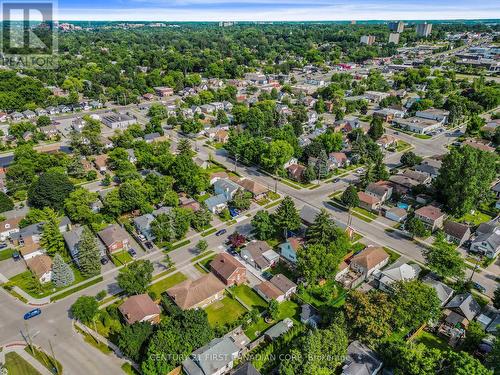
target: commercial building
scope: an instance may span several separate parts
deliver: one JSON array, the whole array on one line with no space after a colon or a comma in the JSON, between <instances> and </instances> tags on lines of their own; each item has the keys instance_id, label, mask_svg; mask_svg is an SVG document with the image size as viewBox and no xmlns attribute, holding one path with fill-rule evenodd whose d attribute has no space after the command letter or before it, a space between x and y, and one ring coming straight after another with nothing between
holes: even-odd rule
<instances>
[{"instance_id":1,"label":"commercial building","mask_svg":"<svg viewBox=\"0 0 500 375\"><path fill-rule=\"evenodd\" d=\"M107 126L112 129L125 129L129 126L136 123L138 121L133 117L127 114L119 113L109 113L104 115L103 114L101 121Z\"/></svg>"}]
</instances>

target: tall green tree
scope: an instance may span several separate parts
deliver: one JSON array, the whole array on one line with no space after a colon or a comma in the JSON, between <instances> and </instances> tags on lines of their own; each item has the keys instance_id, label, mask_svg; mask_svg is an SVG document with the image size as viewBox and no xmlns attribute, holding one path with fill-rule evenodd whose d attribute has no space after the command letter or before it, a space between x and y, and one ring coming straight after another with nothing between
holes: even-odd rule
<instances>
[{"instance_id":1,"label":"tall green tree","mask_svg":"<svg viewBox=\"0 0 500 375\"><path fill-rule=\"evenodd\" d=\"M71 313L74 318L85 324L92 322L96 317L99 310L99 306L97 301L94 297L88 296L80 296L71 307Z\"/></svg>"},{"instance_id":2,"label":"tall green tree","mask_svg":"<svg viewBox=\"0 0 500 375\"><path fill-rule=\"evenodd\" d=\"M286 231L293 231L298 230L301 224L301 221L298 210L297 210L293 201L288 195L283 200L278 207L276 211L273 215L273 222L277 230L285 236Z\"/></svg>"},{"instance_id":3,"label":"tall green tree","mask_svg":"<svg viewBox=\"0 0 500 375\"><path fill-rule=\"evenodd\" d=\"M359 204L359 199L357 190L355 186L353 185L349 185L344 191L341 196L341 201L346 207L350 208L357 207Z\"/></svg>"},{"instance_id":4,"label":"tall green tree","mask_svg":"<svg viewBox=\"0 0 500 375\"><path fill-rule=\"evenodd\" d=\"M2 191L0 191L0 213L3 212L12 210L14 208L14 204L11 198L6 194Z\"/></svg>"},{"instance_id":5,"label":"tall green tree","mask_svg":"<svg viewBox=\"0 0 500 375\"><path fill-rule=\"evenodd\" d=\"M58 252L54 257L53 261L52 272L52 277L51 279L54 285L58 288L65 287L74 283L75 279L74 274L71 268L63 259L61 255Z\"/></svg>"},{"instance_id":6,"label":"tall green tree","mask_svg":"<svg viewBox=\"0 0 500 375\"><path fill-rule=\"evenodd\" d=\"M272 216L265 210L261 210L256 213L252 219L251 223L253 228L253 231L257 239L262 240L266 240L271 239L276 232L273 222Z\"/></svg>"},{"instance_id":7,"label":"tall green tree","mask_svg":"<svg viewBox=\"0 0 500 375\"><path fill-rule=\"evenodd\" d=\"M91 277L99 275L101 270L100 253L95 236L92 233L87 227L84 227L81 238L77 245L78 249L77 257L78 259L78 264L82 274L85 277Z\"/></svg>"},{"instance_id":8,"label":"tall green tree","mask_svg":"<svg viewBox=\"0 0 500 375\"><path fill-rule=\"evenodd\" d=\"M143 357L149 339L153 332L153 325L148 322L137 322L133 324L124 326L120 331L118 335L118 346L124 355L137 362L140 362Z\"/></svg>"},{"instance_id":9,"label":"tall green tree","mask_svg":"<svg viewBox=\"0 0 500 375\"><path fill-rule=\"evenodd\" d=\"M65 248L64 239L59 229L59 225L60 221L57 214L52 208L47 208L43 210L46 218L43 225L43 230L42 235L40 239L40 244L46 251L49 255L62 254L66 252Z\"/></svg>"},{"instance_id":10,"label":"tall green tree","mask_svg":"<svg viewBox=\"0 0 500 375\"><path fill-rule=\"evenodd\" d=\"M39 208L50 207L56 210L63 210L64 201L69 195L73 191L74 187L66 175L57 171L48 171L39 176L32 184L28 192L28 203L35 208Z\"/></svg>"},{"instance_id":11,"label":"tall green tree","mask_svg":"<svg viewBox=\"0 0 500 375\"><path fill-rule=\"evenodd\" d=\"M442 234L438 234L436 240L431 248L424 250L424 256L430 269L438 275L442 277L456 277L460 278L464 276L465 266L465 262L454 245L447 242Z\"/></svg>"},{"instance_id":12,"label":"tall green tree","mask_svg":"<svg viewBox=\"0 0 500 375\"><path fill-rule=\"evenodd\" d=\"M118 285L125 293L131 295L144 293L147 289L150 282L152 281L153 265L149 260L138 260L121 269L117 277Z\"/></svg>"}]
</instances>

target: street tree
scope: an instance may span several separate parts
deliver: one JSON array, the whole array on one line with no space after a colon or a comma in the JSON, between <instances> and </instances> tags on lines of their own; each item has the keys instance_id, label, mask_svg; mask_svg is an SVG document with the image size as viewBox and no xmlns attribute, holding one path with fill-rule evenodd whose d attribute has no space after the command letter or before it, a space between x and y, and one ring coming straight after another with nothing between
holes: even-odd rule
<instances>
[{"instance_id":1,"label":"street tree","mask_svg":"<svg viewBox=\"0 0 500 375\"><path fill-rule=\"evenodd\" d=\"M121 269L117 277L118 285L126 294L131 295L144 293L147 289L150 282L152 281L153 265L149 260L138 260Z\"/></svg>"},{"instance_id":2,"label":"street tree","mask_svg":"<svg viewBox=\"0 0 500 375\"><path fill-rule=\"evenodd\" d=\"M340 199L342 203L343 204L347 207L350 208L357 207L359 204L359 199L357 190L355 186L350 184L342 194Z\"/></svg>"},{"instance_id":3,"label":"street tree","mask_svg":"<svg viewBox=\"0 0 500 375\"><path fill-rule=\"evenodd\" d=\"M429 233L424 223L419 219L415 217L410 217L412 218L409 218L405 225L405 229L410 233L411 233L413 237L417 236L418 237L426 237Z\"/></svg>"},{"instance_id":4,"label":"street tree","mask_svg":"<svg viewBox=\"0 0 500 375\"><path fill-rule=\"evenodd\" d=\"M85 324L87 324L93 321L97 315L99 310L99 306L97 301L94 297L88 296L80 296L71 307L71 313L73 318L76 319Z\"/></svg>"},{"instance_id":5,"label":"street tree","mask_svg":"<svg viewBox=\"0 0 500 375\"><path fill-rule=\"evenodd\" d=\"M432 247L425 250L423 254L430 269L438 275L442 277L453 277L462 278L465 273L465 262L458 251L456 249L454 245L447 242L442 234L438 234L436 239L434 242Z\"/></svg>"},{"instance_id":6,"label":"street tree","mask_svg":"<svg viewBox=\"0 0 500 375\"><path fill-rule=\"evenodd\" d=\"M262 210L257 212L251 220L251 224L253 228L253 231L257 239L262 240L267 240L273 237L274 234L276 233L273 222L272 217L266 210Z\"/></svg>"},{"instance_id":7,"label":"street tree","mask_svg":"<svg viewBox=\"0 0 500 375\"><path fill-rule=\"evenodd\" d=\"M273 215L273 222L275 227L278 231L278 233L282 233L285 238L286 236L286 231L295 231L300 228L301 222L299 214L292 199L288 196L283 199L276 211Z\"/></svg>"},{"instance_id":8,"label":"street tree","mask_svg":"<svg viewBox=\"0 0 500 375\"><path fill-rule=\"evenodd\" d=\"M412 151L408 151L404 153L403 154L400 160L403 165L408 167L412 167L420 163L423 159Z\"/></svg>"},{"instance_id":9,"label":"street tree","mask_svg":"<svg viewBox=\"0 0 500 375\"><path fill-rule=\"evenodd\" d=\"M198 242L196 246L196 250L197 249L199 253L202 253L208 249L208 244L206 240L202 240L198 241Z\"/></svg>"}]
</instances>

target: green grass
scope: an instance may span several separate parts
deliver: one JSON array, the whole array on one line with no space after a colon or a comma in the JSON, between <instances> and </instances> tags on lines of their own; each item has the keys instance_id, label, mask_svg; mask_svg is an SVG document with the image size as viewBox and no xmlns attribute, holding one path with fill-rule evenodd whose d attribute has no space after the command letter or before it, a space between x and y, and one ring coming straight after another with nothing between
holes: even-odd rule
<instances>
[{"instance_id":1,"label":"green grass","mask_svg":"<svg viewBox=\"0 0 500 375\"><path fill-rule=\"evenodd\" d=\"M487 222L491 220L491 218L492 217L477 210L473 213L475 214L469 213L468 213L461 217L457 219L458 222L472 224L470 225L477 226L482 223Z\"/></svg>"},{"instance_id":2,"label":"green grass","mask_svg":"<svg viewBox=\"0 0 500 375\"><path fill-rule=\"evenodd\" d=\"M398 140L397 143L396 150L399 152L404 151L412 147L411 144L408 143L402 140Z\"/></svg>"},{"instance_id":3,"label":"green grass","mask_svg":"<svg viewBox=\"0 0 500 375\"><path fill-rule=\"evenodd\" d=\"M84 283L76 287L68 289L61 293L55 296L51 297L51 301L53 302L59 300L68 296L76 292L80 291L100 282L103 281L103 277L101 276L97 278L90 281L86 283Z\"/></svg>"},{"instance_id":4,"label":"green grass","mask_svg":"<svg viewBox=\"0 0 500 375\"><path fill-rule=\"evenodd\" d=\"M209 272L203 268L199 263L197 263L193 266L202 274L206 274Z\"/></svg>"},{"instance_id":5,"label":"green grass","mask_svg":"<svg viewBox=\"0 0 500 375\"><path fill-rule=\"evenodd\" d=\"M15 249L7 249L0 251L0 261L6 260L12 258L12 255L15 251Z\"/></svg>"},{"instance_id":6,"label":"green grass","mask_svg":"<svg viewBox=\"0 0 500 375\"><path fill-rule=\"evenodd\" d=\"M216 228L212 228L210 229L209 229L201 233L201 236L204 237L208 236L216 232L217 230Z\"/></svg>"},{"instance_id":7,"label":"green grass","mask_svg":"<svg viewBox=\"0 0 500 375\"><path fill-rule=\"evenodd\" d=\"M281 202L281 200L279 200L274 202L273 202L265 206L264 208L268 209L276 206L280 204Z\"/></svg>"},{"instance_id":8,"label":"green grass","mask_svg":"<svg viewBox=\"0 0 500 375\"><path fill-rule=\"evenodd\" d=\"M318 309L325 307L336 307L341 306L344 302L346 293L340 284L333 281L329 281L322 286L316 285L308 286L307 288L299 287L298 292L298 296L305 302L310 304Z\"/></svg>"},{"instance_id":9,"label":"green grass","mask_svg":"<svg viewBox=\"0 0 500 375\"><path fill-rule=\"evenodd\" d=\"M76 330L83 336L85 342L97 349L101 351L103 354L107 355L112 353L112 351L108 346L101 342L97 340L92 336L88 333L76 326Z\"/></svg>"},{"instance_id":10,"label":"green grass","mask_svg":"<svg viewBox=\"0 0 500 375\"><path fill-rule=\"evenodd\" d=\"M153 284L149 287L149 291L154 292L158 297L168 289L177 284L187 279L187 277L183 274L184 273L178 272L161 280Z\"/></svg>"},{"instance_id":11,"label":"green grass","mask_svg":"<svg viewBox=\"0 0 500 375\"><path fill-rule=\"evenodd\" d=\"M58 374L63 374L63 368L61 364L54 358L42 351L33 346L28 346L24 348L26 352L31 355L52 373L56 372Z\"/></svg>"},{"instance_id":12,"label":"green grass","mask_svg":"<svg viewBox=\"0 0 500 375\"><path fill-rule=\"evenodd\" d=\"M353 253L355 253L360 251L364 249L365 247L365 245L359 242L358 242L354 244L353 243L351 250L352 248Z\"/></svg>"},{"instance_id":13,"label":"green grass","mask_svg":"<svg viewBox=\"0 0 500 375\"><path fill-rule=\"evenodd\" d=\"M5 366L8 375L40 375L40 373L29 363L25 360L18 354L14 352L10 352L5 355Z\"/></svg>"},{"instance_id":14,"label":"green grass","mask_svg":"<svg viewBox=\"0 0 500 375\"><path fill-rule=\"evenodd\" d=\"M199 264L206 268L208 270L210 270L210 264L214 258L215 258L217 254L214 254L209 257L198 262L197 264Z\"/></svg>"},{"instance_id":15,"label":"green grass","mask_svg":"<svg viewBox=\"0 0 500 375\"><path fill-rule=\"evenodd\" d=\"M249 307L258 309L261 312L265 310L268 305L266 301L262 298L247 285L243 284L230 289L232 293L242 301Z\"/></svg>"},{"instance_id":16,"label":"green grass","mask_svg":"<svg viewBox=\"0 0 500 375\"><path fill-rule=\"evenodd\" d=\"M355 211L352 211L352 216L353 216L359 219L368 223L370 223L374 220L372 219L367 217Z\"/></svg>"},{"instance_id":17,"label":"green grass","mask_svg":"<svg viewBox=\"0 0 500 375\"><path fill-rule=\"evenodd\" d=\"M213 303L205 308L208 318L209 324L213 327L219 326L223 326L226 324L238 319L242 315L247 311L239 302L228 296L226 296L221 300Z\"/></svg>"},{"instance_id":18,"label":"green grass","mask_svg":"<svg viewBox=\"0 0 500 375\"><path fill-rule=\"evenodd\" d=\"M172 267L168 269L157 274L152 277L153 282L154 281L162 277L175 271L177 269L174 267Z\"/></svg>"},{"instance_id":19,"label":"green grass","mask_svg":"<svg viewBox=\"0 0 500 375\"><path fill-rule=\"evenodd\" d=\"M170 250L174 250L184 246L190 243L190 240L185 240L180 242L179 242L172 245L170 249Z\"/></svg>"},{"instance_id":20,"label":"green grass","mask_svg":"<svg viewBox=\"0 0 500 375\"><path fill-rule=\"evenodd\" d=\"M282 262L278 262L276 265L269 270L271 274L275 275L278 274L282 274L288 278L289 279L295 282L297 281L297 275L288 267Z\"/></svg>"},{"instance_id":21,"label":"green grass","mask_svg":"<svg viewBox=\"0 0 500 375\"><path fill-rule=\"evenodd\" d=\"M401 255L397 253L391 249L387 247L383 247L384 250L388 253L389 257L389 263L387 264L391 264L393 263L399 259Z\"/></svg>"},{"instance_id":22,"label":"green grass","mask_svg":"<svg viewBox=\"0 0 500 375\"><path fill-rule=\"evenodd\" d=\"M133 257L125 250L123 250L118 252L111 255L111 259L115 266L120 266L128 263L133 261Z\"/></svg>"},{"instance_id":23,"label":"green grass","mask_svg":"<svg viewBox=\"0 0 500 375\"><path fill-rule=\"evenodd\" d=\"M212 254L215 252L212 250L208 250L203 252L197 256L191 259L192 264L193 263L200 259L205 257L210 254Z\"/></svg>"},{"instance_id":24,"label":"green grass","mask_svg":"<svg viewBox=\"0 0 500 375\"><path fill-rule=\"evenodd\" d=\"M445 340L430 333L426 331L422 330L422 332L415 338L415 342L423 344L430 348L433 348L438 349L442 351L447 351L451 350L451 348Z\"/></svg>"},{"instance_id":25,"label":"green grass","mask_svg":"<svg viewBox=\"0 0 500 375\"><path fill-rule=\"evenodd\" d=\"M131 364L127 362L122 365L121 368L126 375L140 375L140 374L135 368L131 366Z\"/></svg>"},{"instance_id":26,"label":"green grass","mask_svg":"<svg viewBox=\"0 0 500 375\"><path fill-rule=\"evenodd\" d=\"M352 208L352 212L353 211L366 216L371 219L374 220L378 218L378 215L371 212L367 210L360 207L356 207Z\"/></svg>"}]
</instances>

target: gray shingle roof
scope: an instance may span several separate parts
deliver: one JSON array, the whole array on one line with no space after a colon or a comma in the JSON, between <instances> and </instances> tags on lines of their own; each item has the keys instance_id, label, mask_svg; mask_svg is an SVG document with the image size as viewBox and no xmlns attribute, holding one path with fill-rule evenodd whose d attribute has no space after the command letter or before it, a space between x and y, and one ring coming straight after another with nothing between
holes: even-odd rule
<instances>
[{"instance_id":1,"label":"gray shingle roof","mask_svg":"<svg viewBox=\"0 0 500 375\"><path fill-rule=\"evenodd\" d=\"M465 317L470 321L481 311L481 308L470 293L460 294L455 296L445 307L461 314Z\"/></svg>"},{"instance_id":2,"label":"gray shingle roof","mask_svg":"<svg viewBox=\"0 0 500 375\"><path fill-rule=\"evenodd\" d=\"M342 373L344 375L370 375L375 373L382 365L382 361L377 357L376 353L358 341L354 341L347 347L347 358Z\"/></svg>"}]
</instances>

